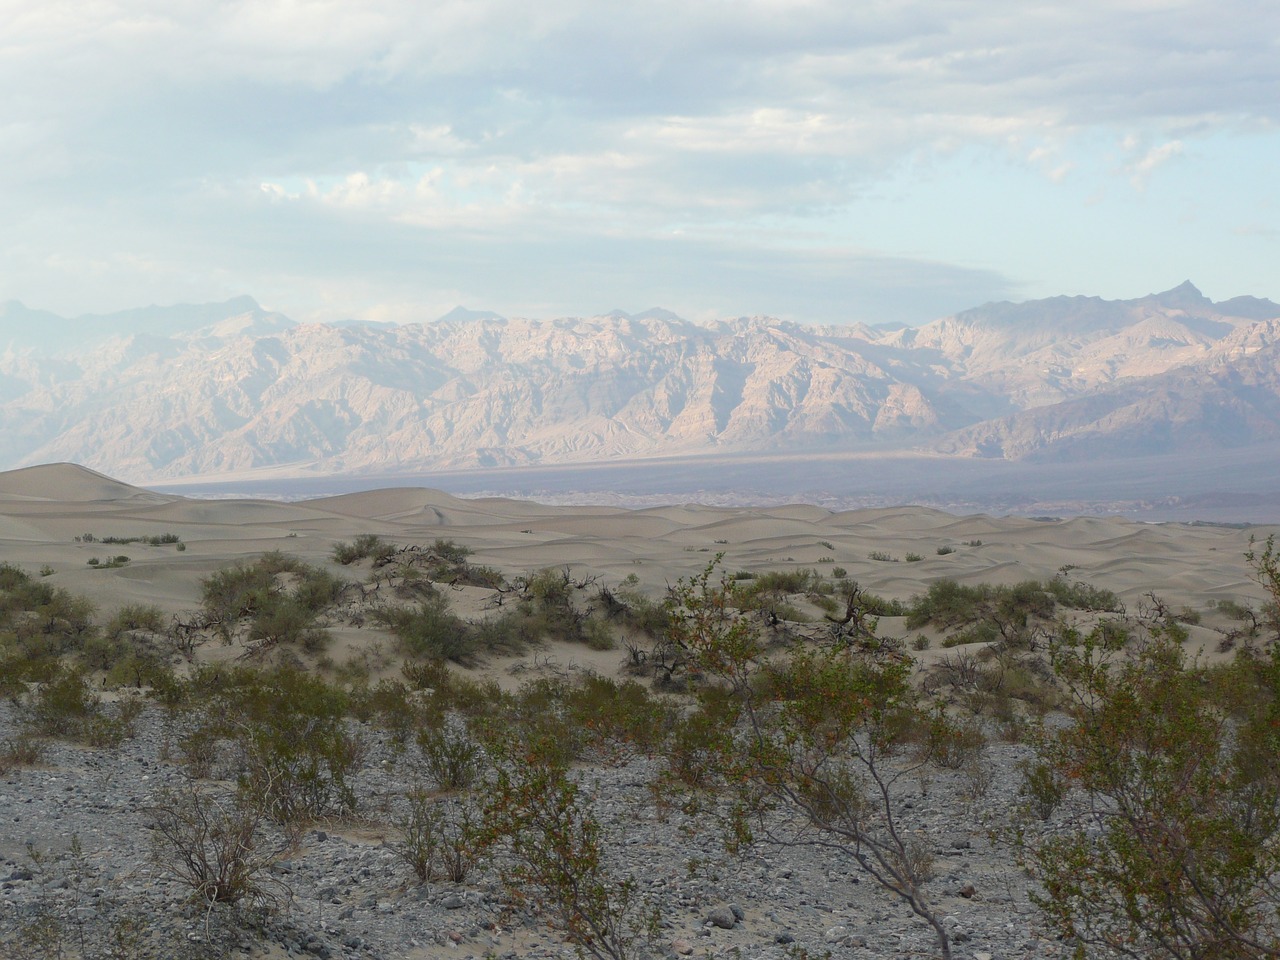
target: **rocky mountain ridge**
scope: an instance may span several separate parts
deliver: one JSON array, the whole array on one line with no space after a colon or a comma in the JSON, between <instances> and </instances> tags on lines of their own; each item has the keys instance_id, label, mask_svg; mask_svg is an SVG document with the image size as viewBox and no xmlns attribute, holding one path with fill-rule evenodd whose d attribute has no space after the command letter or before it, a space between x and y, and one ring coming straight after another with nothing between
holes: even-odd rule
<instances>
[{"instance_id":1,"label":"rocky mountain ridge","mask_svg":"<svg viewBox=\"0 0 1280 960\"><path fill-rule=\"evenodd\" d=\"M465 309L428 324L298 324L243 297L221 304L159 308L66 320L12 303L0 305L0 468L67 459L129 479L148 480L271 468L319 473L458 468L760 451L832 452L928 449L962 456L1045 459L1161 453L1263 442L1280 437L1280 305L1246 296L1215 304L1189 284L1129 302L1075 297L982 306L917 328L813 327L759 316L698 325L661 310L553 320L510 319Z\"/></svg>"}]
</instances>

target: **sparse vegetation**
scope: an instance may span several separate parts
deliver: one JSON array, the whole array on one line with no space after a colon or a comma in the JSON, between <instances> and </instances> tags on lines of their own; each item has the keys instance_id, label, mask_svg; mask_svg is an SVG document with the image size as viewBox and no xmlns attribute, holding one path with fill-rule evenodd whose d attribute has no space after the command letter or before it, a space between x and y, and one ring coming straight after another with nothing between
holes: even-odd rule
<instances>
[{"instance_id":1,"label":"sparse vegetation","mask_svg":"<svg viewBox=\"0 0 1280 960\"><path fill-rule=\"evenodd\" d=\"M201 611L173 616L150 604L123 604L106 615L52 584L88 573L0 564L0 693L13 701L19 725L0 744L0 775L34 780L22 770L67 752L114 748L130 736L146 695L167 711L164 760L182 766L181 784L157 792L148 816L157 863L209 912L240 904L272 909L290 895L282 882L304 825L355 816L388 836L388 846L420 883L465 882L480 863L488 885L499 874L511 908L541 914L585 957L643 956L656 929L644 884L609 865L617 810L588 801L590 779L641 755L661 761L654 816L716 815L732 851L761 843L818 845L830 862L870 878L929 925L943 957L952 949L931 882L936 839L916 832L918 799L942 783L963 810L984 815L1000 739L1029 741L1036 755L1024 764L1016 820L1043 914L1082 956L1257 958L1280 955L1280 779L1273 760L1280 750L1280 560L1273 540L1252 544L1247 560L1269 600L1222 599L1203 608L1163 602L1153 592L1129 615L1115 593L1077 580L1070 564L1050 579L997 584L940 579L906 602L864 592L844 568L721 571L717 561L658 600L633 573L614 588L571 567L549 567L511 578L471 563L471 550L451 540L400 548L370 534L333 548L336 563L368 561L366 582L353 585L278 551L221 568L201 582ZM555 661L537 646L550 638L617 652L635 679L617 680ZM499 651L530 651L528 682L506 690L460 669ZM333 622L368 629L352 651L324 647ZM365 744L382 749L378 792L361 793ZM231 643L222 666L200 663L199 643ZM904 618L911 636L882 636L884 617ZM1217 666L1192 657L1220 637Z\"/></svg>"}]
</instances>

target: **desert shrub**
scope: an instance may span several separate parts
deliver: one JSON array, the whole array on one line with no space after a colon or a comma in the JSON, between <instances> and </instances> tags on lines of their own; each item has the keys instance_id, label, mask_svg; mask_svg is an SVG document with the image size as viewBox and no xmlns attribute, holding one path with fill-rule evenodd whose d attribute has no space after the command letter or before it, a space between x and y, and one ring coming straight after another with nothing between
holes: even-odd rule
<instances>
[{"instance_id":1,"label":"desert shrub","mask_svg":"<svg viewBox=\"0 0 1280 960\"><path fill-rule=\"evenodd\" d=\"M1062 803L1066 796L1068 785L1066 778L1050 764L1042 761L1024 763L1023 768L1023 780L1019 792L1027 801L1030 810L1039 820L1048 820Z\"/></svg>"},{"instance_id":2,"label":"desert shrub","mask_svg":"<svg viewBox=\"0 0 1280 960\"><path fill-rule=\"evenodd\" d=\"M217 571L202 581L202 606L210 622L227 639L242 619L249 618L248 638L264 646L299 643L311 651L320 650L327 641L327 633L315 623L317 616L339 599L345 584L327 573L277 551L264 554L252 563L241 562Z\"/></svg>"},{"instance_id":3,"label":"desert shrub","mask_svg":"<svg viewBox=\"0 0 1280 960\"><path fill-rule=\"evenodd\" d=\"M664 779L683 787L697 790L710 789L718 784L720 771L724 769L727 752L733 748L733 730L738 717L738 703L718 688L709 688L700 692L698 703L695 709L674 719L662 748L666 767Z\"/></svg>"},{"instance_id":4,"label":"desert shrub","mask_svg":"<svg viewBox=\"0 0 1280 960\"><path fill-rule=\"evenodd\" d=\"M1007 646L1030 647L1041 631L1037 624L1052 617L1056 604L1055 596L1046 586L1035 581L1025 581L1011 585L992 586L984 584L969 587L946 577L931 584L926 594L913 596L906 624L911 629L931 624L947 629L963 628L943 642L949 646L971 643L1000 641Z\"/></svg>"},{"instance_id":5,"label":"desert shrub","mask_svg":"<svg viewBox=\"0 0 1280 960\"><path fill-rule=\"evenodd\" d=\"M587 617L582 621L583 642L589 649L597 651L607 651L615 648L616 640L613 632L606 620L598 617Z\"/></svg>"},{"instance_id":6,"label":"desert shrub","mask_svg":"<svg viewBox=\"0 0 1280 960\"><path fill-rule=\"evenodd\" d=\"M166 749L171 757L181 763L185 768L189 777L193 779L207 779L213 776L216 768L223 755L223 745L231 731L211 721L207 715L199 710L183 715L182 720L175 723L169 735L173 740L166 743Z\"/></svg>"},{"instance_id":7,"label":"desert shrub","mask_svg":"<svg viewBox=\"0 0 1280 960\"><path fill-rule=\"evenodd\" d=\"M808 592L820 578L815 571L807 569L790 571L773 570L758 574L748 587L738 594L738 600L748 606L751 598L767 593L782 594L795 594Z\"/></svg>"},{"instance_id":8,"label":"desert shrub","mask_svg":"<svg viewBox=\"0 0 1280 960\"><path fill-rule=\"evenodd\" d=\"M407 810L391 823L398 839L389 845L394 854L410 867L419 882L428 883L440 877L458 883L464 882L487 846L479 815L468 798L438 798L420 788L415 788L406 796Z\"/></svg>"},{"instance_id":9,"label":"desert shrub","mask_svg":"<svg viewBox=\"0 0 1280 960\"><path fill-rule=\"evenodd\" d=\"M1071 581L1061 574L1044 583L1046 590L1053 595L1058 603L1070 609L1101 612L1123 612L1123 606L1114 592L1079 581Z\"/></svg>"},{"instance_id":10,"label":"desert shrub","mask_svg":"<svg viewBox=\"0 0 1280 960\"><path fill-rule=\"evenodd\" d=\"M402 680L384 678L371 687L364 685L350 693L349 710L351 715L362 722L373 723L388 731L396 748L404 748L413 738L421 727L428 722L439 722L440 712L421 697ZM419 665L415 662L406 661L404 666Z\"/></svg>"},{"instance_id":11,"label":"desert shrub","mask_svg":"<svg viewBox=\"0 0 1280 960\"><path fill-rule=\"evenodd\" d=\"M284 900L288 891L269 868L283 856L289 845L287 838L273 844L265 837L266 808L260 799L242 793L222 798L189 782L179 787L163 789L147 815L153 838L153 858L157 865L190 889L196 899L210 905L247 903L271 906Z\"/></svg>"},{"instance_id":12,"label":"desert shrub","mask_svg":"<svg viewBox=\"0 0 1280 960\"><path fill-rule=\"evenodd\" d=\"M291 598L277 598L256 613L249 627L248 640L269 645L284 644L297 644L311 652L319 651L329 642L328 632L316 626L316 618L313 612Z\"/></svg>"},{"instance_id":13,"label":"desert shrub","mask_svg":"<svg viewBox=\"0 0 1280 960\"><path fill-rule=\"evenodd\" d=\"M878 618L885 617L902 617L907 616L909 608L902 601L895 599L889 599L865 592L860 592L859 601L863 609L867 614Z\"/></svg>"},{"instance_id":14,"label":"desert shrub","mask_svg":"<svg viewBox=\"0 0 1280 960\"><path fill-rule=\"evenodd\" d=\"M625 626L651 637L657 637L666 629L667 613L662 604L653 600L636 590L623 587L616 593L624 608L618 615Z\"/></svg>"},{"instance_id":15,"label":"desert shrub","mask_svg":"<svg viewBox=\"0 0 1280 960\"><path fill-rule=\"evenodd\" d=\"M36 580L19 567L6 563L0 565L0 644L6 638L22 657L29 659L55 658L78 649L95 633L93 604L84 598L73 595L64 589Z\"/></svg>"},{"instance_id":16,"label":"desert shrub","mask_svg":"<svg viewBox=\"0 0 1280 960\"><path fill-rule=\"evenodd\" d=\"M904 559L908 562L918 562L924 559L922 555L912 552L907 552Z\"/></svg>"},{"instance_id":17,"label":"desert shrub","mask_svg":"<svg viewBox=\"0 0 1280 960\"><path fill-rule=\"evenodd\" d=\"M361 534L351 543L340 542L333 547L332 554L334 561L343 565L349 565L362 559L372 558L375 562L388 560L395 552L396 546L383 540L380 536L372 534Z\"/></svg>"},{"instance_id":18,"label":"desert shrub","mask_svg":"<svg viewBox=\"0 0 1280 960\"><path fill-rule=\"evenodd\" d=\"M1187 660L1176 638L1158 627L1134 644L1123 645L1099 631L1063 634L1053 649L1054 668L1067 690L1074 724L1046 731L1038 746L1039 761L1086 796L1069 828L1034 845L1030 863L1045 892L1034 899L1063 933L1085 948L1116 949L1132 957L1273 958L1280 950L1274 879L1280 867L1280 780L1274 760L1280 745L1280 655L1238 661L1226 685Z\"/></svg>"},{"instance_id":19,"label":"desert shrub","mask_svg":"<svg viewBox=\"0 0 1280 960\"><path fill-rule=\"evenodd\" d=\"M40 761L44 753L44 748L40 741L26 734L21 734L0 742L0 776L6 776L16 769L35 765Z\"/></svg>"},{"instance_id":20,"label":"desert shrub","mask_svg":"<svg viewBox=\"0 0 1280 960\"><path fill-rule=\"evenodd\" d=\"M470 625L449 611L447 598L438 593L421 598L414 607L393 607L378 609L374 614L375 619L393 633L404 655L419 659L467 662L478 652L479 644L475 631Z\"/></svg>"},{"instance_id":21,"label":"desert shrub","mask_svg":"<svg viewBox=\"0 0 1280 960\"><path fill-rule=\"evenodd\" d=\"M635 749L650 753L660 746L672 721L672 709L654 696L642 685L634 681L619 681L589 673L564 692L564 705L569 725L582 732L587 745L605 754L616 754Z\"/></svg>"},{"instance_id":22,"label":"desert shrub","mask_svg":"<svg viewBox=\"0 0 1280 960\"><path fill-rule=\"evenodd\" d=\"M167 626L163 612L155 605L131 604L120 608L105 625L104 632L107 637L116 638L128 632L141 631L157 634L164 633Z\"/></svg>"},{"instance_id":23,"label":"desert shrub","mask_svg":"<svg viewBox=\"0 0 1280 960\"><path fill-rule=\"evenodd\" d=\"M289 601L313 615L322 612L330 607L339 600L348 583L314 567L306 567L301 571L298 581L288 595Z\"/></svg>"},{"instance_id":24,"label":"desert shrub","mask_svg":"<svg viewBox=\"0 0 1280 960\"><path fill-rule=\"evenodd\" d=\"M549 916L580 956L599 960L628 960L649 955L649 946L657 939L657 912L640 895L634 878L619 876L609 869L599 824L576 784L557 766L527 765L500 771L484 811L485 835L491 842L504 846L510 858L503 872L503 882L516 901L533 901Z\"/></svg>"},{"instance_id":25,"label":"desert shrub","mask_svg":"<svg viewBox=\"0 0 1280 960\"><path fill-rule=\"evenodd\" d=\"M418 734L417 742L424 767L439 789L445 791L457 791L471 787L477 780L483 768L484 756L479 746L472 737L465 723L459 717L450 722L447 718L437 726L424 729Z\"/></svg>"},{"instance_id":26,"label":"desert shrub","mask_svg":"<svg viewBox=\"0 0 1280 960\"><path fill-rule=\"evenodd\" d=\"M989 643L995 642L1001 637L996 625L988 621L982 621L970 625L963 629L945 637L942 642L942 646L947 648L972 644Z\"/></svg>"},{"instance_id":27,"label":"desert shrub","mask_svg":"<svg viewBox=\"0 0 1280 960\"><path fill-rule=\"evenodd\" d=\"M463 545L457 544L453 539L436 539L430 547L430 552L448 562L458 564L465 563L473 553L471 549Z\"/></svg>"},{"instance_id":28,"label":"desert shrub","mask_svg":"<svg viewBox=\"0 0 1280 960\"><path fill-rule=\"evenodd\" d=\"M955 548L949 545L944 545L936 548L935 553L939 556L944 556L955 552Z\"/></svg>"},{"instance_id":29,"label":"desert shrub","mask_svg":"<svg viewBox=\"0 0 1280 960\"><path fill-rule=\"evenodd\" d=\"M915 629L932 623L944 628L975 621L981 614L981 605L991 597L991 588L987 586L966 586L950 578L944 578L931 583L925 595L912 597L906 623L908 628Z\"/></svg>"},{"instance_id":30,"label":"desert shrub","mask_svg":"<svg viewBox=\"0 0 1280 960\"><path fill-rule=\"evenodd\" d=\"M832 576L838 580L846 578L848 575L847 569L839 565L832 568Z\"/></svg>"},{"instance_id":31,"label":"desert shrub","mask_svg":"<svg viewBox=\"0 0 1280 960\"><path fill-rule=\"evenodd\" d=\"M358 802L351 782L364 759L361 738L347 726L346 717L351 701L345 692L302 670L283 666L264 672L244 667L232 668L204 667L194 671L189 683L193 702L203 710L215 734L234 743L240 769L238 789L277 822L290 825L330 814L353 811Z\"/></svg>"},{"instance_id":32,"label":"desert shrub","mask_svg":"<svg viewBox=\"0 0 1280 960\"><path fill-rule=\"evenodd\" d=\"M714 581L714 562L698 577L678 582L673 590L671 638L685 653L690 668L703 676L696 690L735 723L718 729L723 746L702 756L713 768L706 780L728 794L730 838L736 845L761 840L785 845L812 844L829 856L847 858L929 924L945 957L949 955L950 935L922 887L929 875L928 846L900 829L907 801L897 785L923 764L889 759L905 732L917 726L919 714L907 659L882 656L882 649L866 644L796 645L780 656L768 656L750 625L724 612L733 605L733 584L724 578Z\"/></svg>"},{"instance_id":33,"label":"desert shrub","mask_svg":"<svg viewBox=\"0 0 1280 960\"><path fill-rule=\"evenodd\" d=\"M581 757L586 741L586 732L570 721L567 704L572 686L567 680L544 678L525 683L513 694L503 694L488 703L486 715L474 717L472 729L490 757L513 764L538 764L566 767Z\"/></svg>"},{"instance_id":34,"label":"desert shrub","mask_svg":"<svg viewBox=\"0 0 1280 960\"><path fill-rule=\"evenodd\" d=\"M1258 620L1256 611L1250 606L1228 599L1224 599L1217 602L1216 609L1224 616L1231 620L1249 623L1252 631L1256 631L1258 627Z\"/></svg>"},{"instance_id":35,"label":"desert shrub","mask_svg":"<svg viewBox=\"0 0 1280 960\"><path fill-rule=\"evenodd\" d=\"M217 571L202 581L202 606L211 621L224 626L242 617L251 615L269 604L271 595L278 590L275 580L276 571L261 562L251 564L240 562Z\"/></svg>"},{"instance_id":36,"label":"desert shrub","mask_svg":"<svg viewBox=\"0 0 1280 960\"><path fill-rule=\"evenodd\" d=\"M889 553L882 551L873 551L868 554L868 559L880 562L897 562L897 560Z\"/></svg>"},{"instance_id":37,"label":"desert shrub","mask_svg":"<svg viewBox=\"0 0 1280 960\"><path fill-rule=\"evenodd\" d=\"M101 700L90 688L83 674L76 670L60 669L56 674L40 684L24 705L25 726L38 735L66 737L76 739L83 737L91 722L99 713L102 707Z\"/></svg>"},{"instance_id":38,"label":"desert shrub","mask_svg":"<svg viewBox=\"0 0 1280 960\"><path fill-rule=\"evenodd\" d=\"M1174 616L1177 622L1189 625L1199 625L1202 621L1202 616L1200 612L1190 607L1184 606L1178 610Z\"/></svg>"},{"instance_id":39,"label":"desert shrub","mask_svg":"<svg viewBox=\"0 0 1280 960\"><path fill-rule=\"evenodd\" d=\"M959 720L949 716L943 708L937 706L921 723L921 745L925 758L939 766L947 769L958 770L973 762L981 753L986 743L986 738L980 726L973 720Z\"/></svg>"},{"instance_id":40,"label":"desert shrub","mask_svg":"<svg viewBox=\"0 0 1280 960\"><path fill-rule=\"evenodd\" d=\"M583 615L576 610L572 598L573 582L568 571L547 568L537 572L528 578L522 591L521 606L533 621L529 627L535 634L573 641L581 641L583 637Z\"/></svg>"}]
</instances>

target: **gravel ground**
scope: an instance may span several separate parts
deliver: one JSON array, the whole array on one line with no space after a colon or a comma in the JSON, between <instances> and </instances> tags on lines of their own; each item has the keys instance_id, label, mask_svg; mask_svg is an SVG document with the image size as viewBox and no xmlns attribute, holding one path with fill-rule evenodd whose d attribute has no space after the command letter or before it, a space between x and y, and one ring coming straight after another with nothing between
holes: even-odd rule
<instances>
[{"instance_id":1,"label":"gravel ground","mask_svg":"<svg viewBox=\"0 0 1280 960\"><path fill-rule=\"evenodd\" d=\"M50 741L40 764L0 776L0 957L195 958L231 956L303 956L389 960L405 958L572 958L575 950L529 908L514 905L492 864L478 866L464 883L419 883L389 845L391 812L401 809L411 772L378 729L362 728L368 755L358 785L361 817L313 826L269 875L281 901L271 913L208 911L190 903L190 890L155 862L148 810L163 788L183 783L183 769L165 760L165 714L150 708L139 719L136 736L114 750ZM608 839L611 870L634 878L661 918L655 955L779 959L804 955L870 958L938 955L932 930L846 858L813 848L760 846L730 857L714 820L655 802L652 786L657 761L639 757L622 765L577 770ZM1026 747L996 742L987 746L979 784L970 773L940 770L903 786L911 802L905 824L934 854L935 877L926 887L952 935L954 957L985 960L1066 956L1070 950L1049 931L1029 899L1030 882L1008 841ZM0 703L0 743L16 733L12 708ZM61 937L62 955L43 942Z\"/></svg>"}]
</instances>

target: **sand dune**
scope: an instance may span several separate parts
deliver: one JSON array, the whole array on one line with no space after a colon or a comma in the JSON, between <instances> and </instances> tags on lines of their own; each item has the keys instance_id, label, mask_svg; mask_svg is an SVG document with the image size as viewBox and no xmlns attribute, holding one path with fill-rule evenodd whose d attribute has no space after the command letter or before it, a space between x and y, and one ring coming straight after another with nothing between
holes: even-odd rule
<instances>
[{"instance_id":1,"label":"sand dune","mask_svg":"<svg viewBox=\"0 0 1280 960\"><path fill-rule=\"evenodd\" d=\"M594 573L611 583L635 573L643 589L657 595L676 578L698 573L721 551L727 570L813 567L828 576L836 566L873 591L905 600L939 578L1001 583L1052 576L1065 568L1070 576L1114 590L1132 606L1152 589L1174 604L1201 608L1217 600L1260 601L1263 595L1243 558L1251 536L1262 538L1277 529L1145 524L1115 519L1080 518L1050 522L987 516L958 517L925 508L903 507L836 513L808 505L736 509L690 504L633 510L605 507L575 508L499 499L467 500L424 488L385 489L291 503L257 500L197 500L157 495L67 463L0 473L0 558L31 570L52 569L48 582L91 597L106 611L131 602L147 602L175 612L198 606L200 580L221 564L280 548L312 563L329 564L333 545L372 532L399 544L425 544L444 536L472 548L475 560L515 575L554 565ZM187 549L138 543L119 546L75 539L168 534L180 536ZM131 557L126 567L94 570L87 561L119 554Z\"/></svg>"},{"instance_id":2,"label":"sand dune","mask_svg":"<svg viewBox=\"0 0 1280 960\"><path fill-rule=\"evenodd\" d=\"M175 498L131 486L79 465L68 463L61 463L26 468L0 473L0 499L66 502L101 501L134 501L157 502L171 500Z\"/></svg>"}]
</instances>

